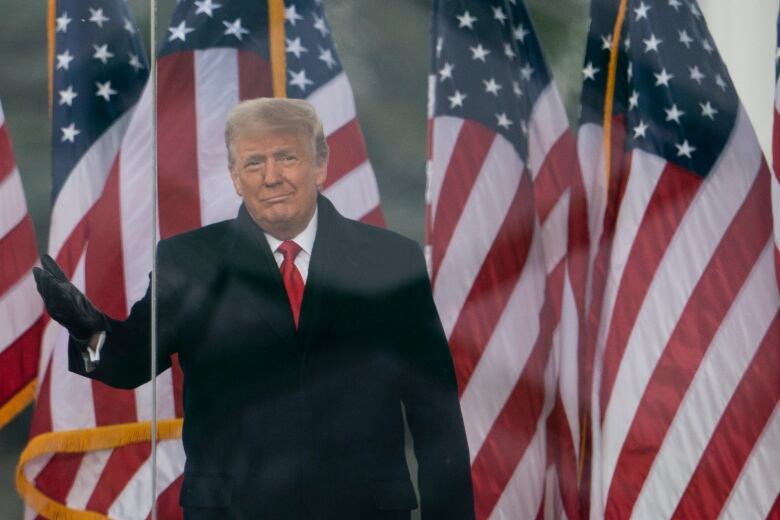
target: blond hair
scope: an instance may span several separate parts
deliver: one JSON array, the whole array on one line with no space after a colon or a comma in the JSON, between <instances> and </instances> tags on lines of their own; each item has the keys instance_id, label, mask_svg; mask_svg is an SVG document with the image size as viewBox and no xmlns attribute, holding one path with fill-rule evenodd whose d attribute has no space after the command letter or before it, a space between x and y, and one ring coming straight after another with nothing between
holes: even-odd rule
<instances>
[{"instance_id":1,"label":"blond hair","mask_svg":"<svg viewBox=\"0 0 780 520\"><path fill-rule=\"evenodd\" d=\"M324 134L322 123L313 106L307 102L299 99L277 98L257 98L240 102L231 111L228 115L225 127L225 142L227 147L229 167L232 167L234 159L232 143L243 134L250 131L257 132L280 130L296 130L300 132L307 138L311 140L313 157L319 165L328 159L329 149Z\"/></svg>"}]
</instances>

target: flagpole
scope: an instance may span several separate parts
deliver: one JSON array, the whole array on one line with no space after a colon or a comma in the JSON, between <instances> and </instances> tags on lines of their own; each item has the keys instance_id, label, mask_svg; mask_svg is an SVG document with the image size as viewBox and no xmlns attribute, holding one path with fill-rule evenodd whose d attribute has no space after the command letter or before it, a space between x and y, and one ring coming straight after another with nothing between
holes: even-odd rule
<instances>
[{"instance_id":1,"label":"flagpole","mask_svg":"<svg viewBox=\"0 0 780 520\"><path fill-rule=\"evenodd\" d=\"M156 49L156 35L157 5L156 0L150 0L150 77L152 92L152 231L152 245L151 298L151 358L150 363L152 403L151 432L151 491L152 495L151 512L151 520L157 520L156 499L157 477L157 382L156 378L157 368L157 270L156 257L156 246L158 239L158 224L157 220L158 210L157 180L157 86Z\"/></svg>"}]
</instances>

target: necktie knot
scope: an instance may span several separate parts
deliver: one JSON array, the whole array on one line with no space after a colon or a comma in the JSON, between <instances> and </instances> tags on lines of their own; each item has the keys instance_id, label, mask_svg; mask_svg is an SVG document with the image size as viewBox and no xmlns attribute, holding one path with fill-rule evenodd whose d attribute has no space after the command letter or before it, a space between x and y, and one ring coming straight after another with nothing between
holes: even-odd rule
<instances>
[{"instance_id":1,"label":"necktie knot","mask_svg":"<svg viewBox=\"0 0 780 520\"><path fill-rule=\"evenodd\" d=\"M301 248L298 244L291 240L285 240L279 245L277 249L282 255L285 262L292 262L301 250Z\"/></svg>"}]
</instances>

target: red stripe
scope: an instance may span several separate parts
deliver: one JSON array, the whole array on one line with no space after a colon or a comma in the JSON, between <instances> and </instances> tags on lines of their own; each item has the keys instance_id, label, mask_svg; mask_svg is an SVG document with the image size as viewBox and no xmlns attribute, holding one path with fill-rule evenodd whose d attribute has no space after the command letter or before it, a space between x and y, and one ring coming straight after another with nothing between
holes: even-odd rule
<instances>
[{"instance_id":1,"label":"red stripe","mask_svg":"<svg viewBox=\"0 0 780 520\"><path fill-rule=\"evenodd\" d=\"M656 271L671 241L691 202L702 184L703 178L671 163L667 163L649 200L631 247L616 296L603 358L603 377L600 392L600 416L602 420L611 395L612 388L630 335ZM636 175L643 175L640 170Z\"/></svg>"},{"instance_id":2,"label":"red stripe","mask_svg":"<svg viewBox=\"0 0 780 520\"><path fill-rule=\"evenodd\" d=\"M21 221L4 236L0 238L0 294L4 293L24 277L29 274L38 257L37 247L32 220L28 214Z\"/></svg>"},{"instance_id":3,"label":"red stripe","mask_svg":"<svg viewBox=\"0 0 780 520\"><path fill-rule=\"evenodd\" d=\"M113 449L105 466L101 473L96 486L87 504L86 509L106 514L113 503L125 488L132 477L149 458L151 453L151 446L149 442L145 442L120 447ZM146 476L151 478L151 474Z\"/></svg>"},{"instance_id":4,"label":"red stripe","mask_svg":"<svg viewBox=\"0 0 780 520\"><path fill-rule=\"evenodd\" d=\"M52 500L64 503L75 479L82 461L84 455L80 453L56 453L46 465L34 482L37 489L47 496Z\"/></svg>"},{"instance_id":5,"label":"red stripe","mask_svg":"<svg viewBox=\"0 0 780 520\"><path fill-rule=\"evenodd\" d=\"M254 52L240 49L237 50L238 72L238 80L239 100L245 100L260 97L273 97L272 70L270 62Z\"/></svg>"},{"instance_id":6,"label":"red stripe","mask_svg":"<svg viewBox=\"0 0 780 520\"><path fill-rule=\"evenodd\" d=\"M549 150L534 180L534 186L536 209L540 222L544 223L547 217L564 192L570 186L577 162L575 141L572 133L567 129L557 140Z\"/></svg>"},{"instance_id":7,"label":"red stripe","mask_svg":"<svg viewBox=\"0 0 780 520\"><path fill-rule=\"evenodd\" d=\"M493 243L458 315L449 342L456 370L460 395L462 395L499 320L525 266L534 236L534 212L533 189L529 175L523 173L520 184Z\"/></svg>"},{"instance_id":8,"label":"red stripe","mask_svg":"<svg viewBox=\"0 0 780 520\"><path fill-rule=\"evenodd\" d=\"M772 146L773 154L773 169L780 180L780 114L775 107L773 114L773 122Z\"/></svg>"},{"instance_id":9,"label":"red stripe","mask_svg":"<svg viewBox=\"0 0 780 520\"><path fill-rule=\"evenodd\" d=\"M387 226L380 206L377 206L368 213L359 219L361 222L383 228Z\"/></svg>"},{"instance_id":10,"label":"red stripe","mask_svg":"<svg viewBox=\"0 0 780 520\"><path fill-rule=\"evenodd\" d=\"M180 52L162 57L159 61L158 92L158 186L159 220L161 239L201 226L197 148L197 118L195 105L194 58L192 52Z\"/></svg>"},{"instance_id":11,"label":"red stripe","mask_svg":"<svg viewBox=\"0 0 780 520\"><path fill-rule=\"evenodd\" d=\"M560 293L562 289L565 263L561 262L548 277L548 289L543 307L540 313L540 332L526 364L507 401L492 426L472 465L476 514L478 519L484 519L489 517L536 432L545 399L545 372L549 356L553 332L556 326L555 317L555 295Z\"/></svg>"},{"instance_id":12,"label":"red stripe","mask_svg":"<svg viewBox=\"0 0 780 520\"><path fill-rule=\"evenodd\" d=\"M52 431L51 402L50 391L51 393L51 357L47 363L47 367L42 381L38 381L37 395L30 426L30 438Z\"/></svg>"},{"instance_id":13,"label":"red stripe","mask_svg":"<svg viewBox=\"0 0 780 520\"><path fill-rule=\"evenodd\" d=\"M175 417L182 418L184 414L183 401L183 389L184 379L182 370L178 358L178 353L176 353L171 356L172 363L171 368L175 413Z\"/></svg>"},{"instance_id":14,"label":"red stripe","mask_svg":"<svg viewBox=\"0 0 780 520\"><path fill-rule=\"evenodd\" d=\"M481 124L466 119L462 126L449 161L438 200L436 214L434 215L432 239L432 276L434 283L441 263L469 195L478 176L495 137L495 133Z\"/></svg>"},{"instance_id":15,"label":"red stripe","mask_svg":"<svg viewBox=\"0 0 780 520\"><path fill-rule=\"evenodd\" d=\"M179 503L179 496L184 476L180 476L158 496L156 505L157 509L157 517L162 519L171 520L177 520L183 518L183 511ZM146 519L150 520L151 514Z\"/></svg>"},{"instance_id":16,"label":"red stripe","mask_svg":"<svg viewBox=\"0 0 780 520\"><path fill-rule=\"evenodd\" d=\"M0 378L0 408L5 404L36 377L40 353L40 345L43 323L43 319L39 318L34 324L18 337L6 348L0 354L0 367L2 367L2 378Z\"/></svg>"},{"instance_id":17,"label":"red stripe","mask_svg":"<svg viewBox=\"0 0 780 520\"><path fill-rule=\"evenodd\" d=\"M330 154L326 180L323 189L328 187L368 160L363 134L356 118L328 135L327 140L330 150Z\"/></svg>"},{"instance_id":18,"label":"red stripe","mask_svg":"<svg viewBox=\"0 0 780 520\"><path fill-rule=\"evenodd\" d=\"M88 216L89 228L89 241L86 252L85 269L86 294L96 307L114 318L122 319L127 316L122 245L119 184L119 155L117 155L105 183L103 192L92 208ZM115 389L97 381L92 381L93 401L97 426L137 421L135 394L131 391Z\"/></svg>"},{"instance_id":19,"label":"red stripe","mask_svg":"<svg viewBox=\"0 0 780 520\"><path fill-rule=\"evenodd\" d=\"M572 434L567 416L561 398L560 389L556 393L555 404L547 420L547 457L548 465L553 464L556 468L559 490L566 516L570 520L576 520L579 516L577 473L577 460L572 438Z\"/></svg>"},{"instance_id":20,"label":"red stripe","mask_svg":"<svg viewBox=\"0 0 780 520\"><path fill-rule=\"evenodd\" d=\"M16 166L15 156L14 155L9 133L6 126L2 125L0 128L0 182L1 182L10 175Z\"/></svg>"},{"instance_id":21,"label":"red stripe","mask_svg":"<svg viewBox=\"0 0 780 520\"><path fill-rule=\"evenodd\" d=\"M772 218L768 195L770 177L765 163L761 169L741 207L725 233L688 301L645 389L618 459L610 486L605 512L607 517L627 517L631 512L657 452L684 396L714 335L770 237Z\"/></svg>"},{"instance_id":22,"label":"red stripe","mask_svg":"<svg viewBox=\"0 0 780 520\"><path fill-rule=\"evenodd\" d=\"M766 518L768 520L776 520L780 519L780 494L779 492L774 503Z\"/></svg>"},{"instance_id":23,"label":"red stripe","mask_svg":"<svg viewBox=\"0 0 780 520\"><path fill-rule=\"evenodd\" d=\"M698 517L715 518L719 515L735 484L780 398L780 322L780 312L778 312L727 406L674 513L674 517L681 519Z\"/></svg>"}]
</instances>

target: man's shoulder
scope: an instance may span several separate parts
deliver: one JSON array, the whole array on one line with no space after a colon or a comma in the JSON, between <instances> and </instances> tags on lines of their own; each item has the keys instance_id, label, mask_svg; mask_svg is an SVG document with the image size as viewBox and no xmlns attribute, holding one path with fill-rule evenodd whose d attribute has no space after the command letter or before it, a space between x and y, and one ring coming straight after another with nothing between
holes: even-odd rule
<instances>
[{"instance_id":1,"label":"man's shoulder","mask_svg":"<svg viewBox=\"0 0 780 520\"><path fill-rule=\"evenodd\" d=\"M226 247L234 225L234 219L214 223L178 234L172 236L161 240L158 246L158 252L163 251L174 251L178 253L205 254L207 251L216 252L220 251Z\"/></svg>"}]
</instances>

